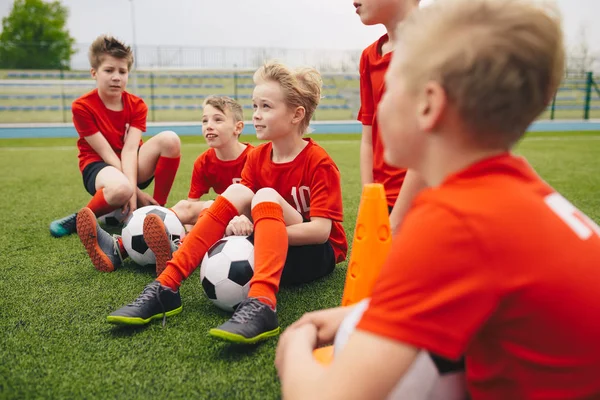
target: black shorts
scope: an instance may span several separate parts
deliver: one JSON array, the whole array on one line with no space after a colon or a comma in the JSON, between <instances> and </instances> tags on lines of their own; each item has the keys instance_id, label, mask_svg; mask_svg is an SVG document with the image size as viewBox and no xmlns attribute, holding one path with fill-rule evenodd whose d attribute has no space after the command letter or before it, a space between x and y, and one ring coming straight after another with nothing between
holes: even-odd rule
<instances>
[{"instance_id":1,"label":"black shorts","mask_svg":"<svg viewBox=\"0 0 600 400\"><path fill-rule=\"evenodd\" d=\"M83 182L85 188L92 196L96 194L95 184L96 178L99 172L106 167L111 166L103 161L99 161L97 162L93 162L87 165L82 172ZM151 177L150 179L137 185L142 190L148 187L152 182L155 177Z\"/></svg>"},{"instance_id":2,"label":"black shorts","mask_svg":"<svg viewBox=\"0 0 600 400\"><path fill-rule=\"evenodd\" d=\"M286 260L281 280L281 285L296 285L311 282L327 275L331 273L335 266L335 256L331 244L328 240L325 244L321 244L298 246L289 246ZM248 240L254 244L254 233L248 237Z\"/></svg>"}]
</instances>

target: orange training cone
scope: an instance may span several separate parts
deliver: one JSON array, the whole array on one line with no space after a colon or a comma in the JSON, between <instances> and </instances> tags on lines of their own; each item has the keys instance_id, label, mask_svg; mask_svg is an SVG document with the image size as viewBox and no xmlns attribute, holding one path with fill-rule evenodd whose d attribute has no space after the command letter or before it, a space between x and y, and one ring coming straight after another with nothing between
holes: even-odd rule
<instances>
[{"instance_id":1,"label":"orange training cone","mask_svg":"<svg viewBox=\"0 0 600 400\"><path fill-rule=\"evenodd\" d=\"M352 305L370 296L375 282L391 247L391 231L387 203L383 184L368 184L364 186L359 207L351 255L347 272L342 301L342 306ZM329 365L333 358L333 345L314 350L313 355L316 360L323 365Z\"/></svg>"},{"instance_id":2,"label":"orange training cone","mask_svg":"<svg viewBox=\"0 0 600 400\"><path fill-rule=\"evenodd\" d=\"M367 184L364 188L358 213L351 255L348 268L342 301L342 307L354 304L370 296L374 285L383 264L389 252L391 245L391 231L387 203L383 184Z\"/></svg>"}]
</instances>

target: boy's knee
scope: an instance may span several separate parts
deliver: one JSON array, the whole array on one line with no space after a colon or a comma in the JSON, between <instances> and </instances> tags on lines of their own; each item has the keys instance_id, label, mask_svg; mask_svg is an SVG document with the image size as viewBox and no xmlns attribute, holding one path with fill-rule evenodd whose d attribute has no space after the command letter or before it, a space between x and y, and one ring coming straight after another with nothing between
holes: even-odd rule
<instances>
[{"instance_id":1,"label":"boy's knee","mask_svg":"<svg viewBox=\"0 0 600 400\"><path fill-rule=\"evenodd\" d=\"M260 203L265 202L270 202L279 203L281 197L275 189L271 188L263 188L258 190L252 199L251 206L253 207Z\"/></svg>"},{"instance_id":2,"label":"boy's knee","mask_svg":"<svg viewBox=\"0 0 600 400\"><path fill-rule=\"evenodd\" d=\"M239 184L232 184L220 195L225 198L237 208L241 212L249 207L254 196L254 192L246 186Z\"/></svg>"},{"instance_id":3,"label":"boy's knee","mask_svg":"<svg viewBox=\"0 0 600 400\"><path fill-rule=\"evenodd\" d=\"M160 142L161 149L168 155L172 157L176 157L180 154L181 144L179 136L173 131L164 131L159 134L161 139Z\"/></svg>"},{"instance_id":4,"label":"boy's knee","mask_svg":"<svg viewBox=\"0 0 600 400\"><path fill-rule=\"evenodd\" d=\"M134 190L132 186L129 182L117 182L119 183L111 184L104 188L106 199L109 203L116 205L125 205L134 194Z\"/></svg>"}]
</instances>

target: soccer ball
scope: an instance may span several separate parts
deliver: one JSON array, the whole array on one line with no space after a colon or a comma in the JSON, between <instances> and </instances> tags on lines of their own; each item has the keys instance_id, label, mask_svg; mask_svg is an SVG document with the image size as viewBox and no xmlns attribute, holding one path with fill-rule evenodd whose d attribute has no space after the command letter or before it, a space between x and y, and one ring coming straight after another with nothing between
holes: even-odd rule
<instances>
[{"instance_id":1,"label":"soccer ball","mask_svg":"<svg viewBox=\"0 0 600 400\"><path fill-rule=\"evenodd\" d=\"M125 222L127 215L123 209L124 208L119 208L107 214L103 215L98 218L99 223L108 227L116 227L120 225Z\"/></svg>"},{"instance_id":2,"label":"soccer ball","mask_svg":"<svg viewBox=\"0 0 600 400\"><path fill-rule=\"evenodd\" d=\"M467 396L465 377L463 369L453 366L446 365L447 363L440 363L438 359L431 356L429 352L422 350L401 380L396 385L386 399L390 400L401 399L424 400L465 400ZM346 317L338 329L334 341L334 357L345 345L368 306L370 298L355 304L353 309Z\"/></svg>"},{"instance_id":3,"label":"soccer ball","mask_svg":"<svg viewBox=\"0 0 600 400\"><path fill-rule=\"evenodd\" d=\"M163 221L168 233L172 239L181 239L185 234L185 229L174 212L164 207L151 205L140 208L136 210L132 213L131 217L122 231L122 236L123 244L129 256L133 261L142 266L148 266L155 265L156 262L154 254L148 247L143 236L143 225L146 215L151 214L157 214Z\"/></svg>"},{"instance_id":4,"label":"soccer ball","mask_svg":"<svg viewBox=\"0 0 600 400\"><path fill-rule=\"evenodd\" d=\"M248 296L249 284L254 272L254 246L246 236L229 236L218 241L207 251L201 264L200 273L201 284L208 298L218 307L226 311L232 311Z\"/></svg>"}]
</instances>

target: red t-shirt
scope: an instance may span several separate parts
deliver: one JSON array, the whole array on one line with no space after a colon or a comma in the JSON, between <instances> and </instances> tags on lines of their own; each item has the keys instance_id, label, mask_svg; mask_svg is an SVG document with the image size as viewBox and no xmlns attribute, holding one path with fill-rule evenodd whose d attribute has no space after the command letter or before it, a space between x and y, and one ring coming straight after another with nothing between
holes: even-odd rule
<instances>
[{"instance_id":1,"label":"red t-shirt","mask_svg":"<svg viewBox=\"0 0 600 400\"><path fill-rule=\"evenodd\" d=\"M216 154L215 149L210 148L199 156L194 163L193 170L188 198L197 199L208 192L211 188L219 195L232 184L241 182L241 173L246 161L248 155L253 146L245 142L246 147L242 153L234 160L224 161L219 159Z\"/></svg>"},{"instance_id":2,"label":"red t-shirt","mask_svg":"<svg viewBox=\"0 0 600 400\"><path fill-rule=\"evenodd\" d=\"M91 162L103 161L102 157L88 144L84 137L100 132L106 139L119 158L124 145L125 139L126 124L146 132L147 106L141 98L124 91L122 95L123 111L114 111L107 109L98 94L98 90L94 89L73 102L72 106L73 122L79 135L77 146L79 150L79 166L81 173Z\"/></svg>"},{"instance_id":3,"label":"red t-shirt","mask_svg":"<svg viewBox=\"0 0 600 400\"><path fill-rule=\"evenodd\" d=\"M374 182L384 184L388 205L393 207L406 174L406 169L399 169L388 165L384 160L384 148L379 133L379 129L376 114L377 108L385 90L384 77L390 62L392 53L381 54L381 47L388 39L387 33L365 49L362 53L360 61L360 88L361 106L358 113L358 119L363 125L372 126L373 162L373 172Z\"/></svg>"},{"instance_id":4,"label":"red t-shirt","mask_svg":"<svg viewBox=\"0 0 600 400\"><path fill-rule=\"evenodd\" d=\"M453 359L465 354L469 389L473 399L600 399L600 229L539 177L524 159L504 154L481 161L450 177L439 187L425 190L416 199L393 243L391 252L374 289L370 305L357 328L410 344Z\"/></svg>"},{"instance_id":5,"label":"red t-shirt","mask_svg":"<svg viewBox=\"0 0 600 400\"><path fill-rule=\"evenodd\" d=\"M340 173L336 165L323 148L319 146L311 139L305 139L308 143L293 161L285 163L274 163L271 158L272 150L272 142L263 144L255 148L249 155L242 173L242 183L255 192L262 188L271 188L275 190L307 220L311 217L320 217L332 220L332 226L329 239L335 254L336 263L345 260L347 251L347 242L345 232L342 225L343 214Z\"/></svg>"}]
</instances>

